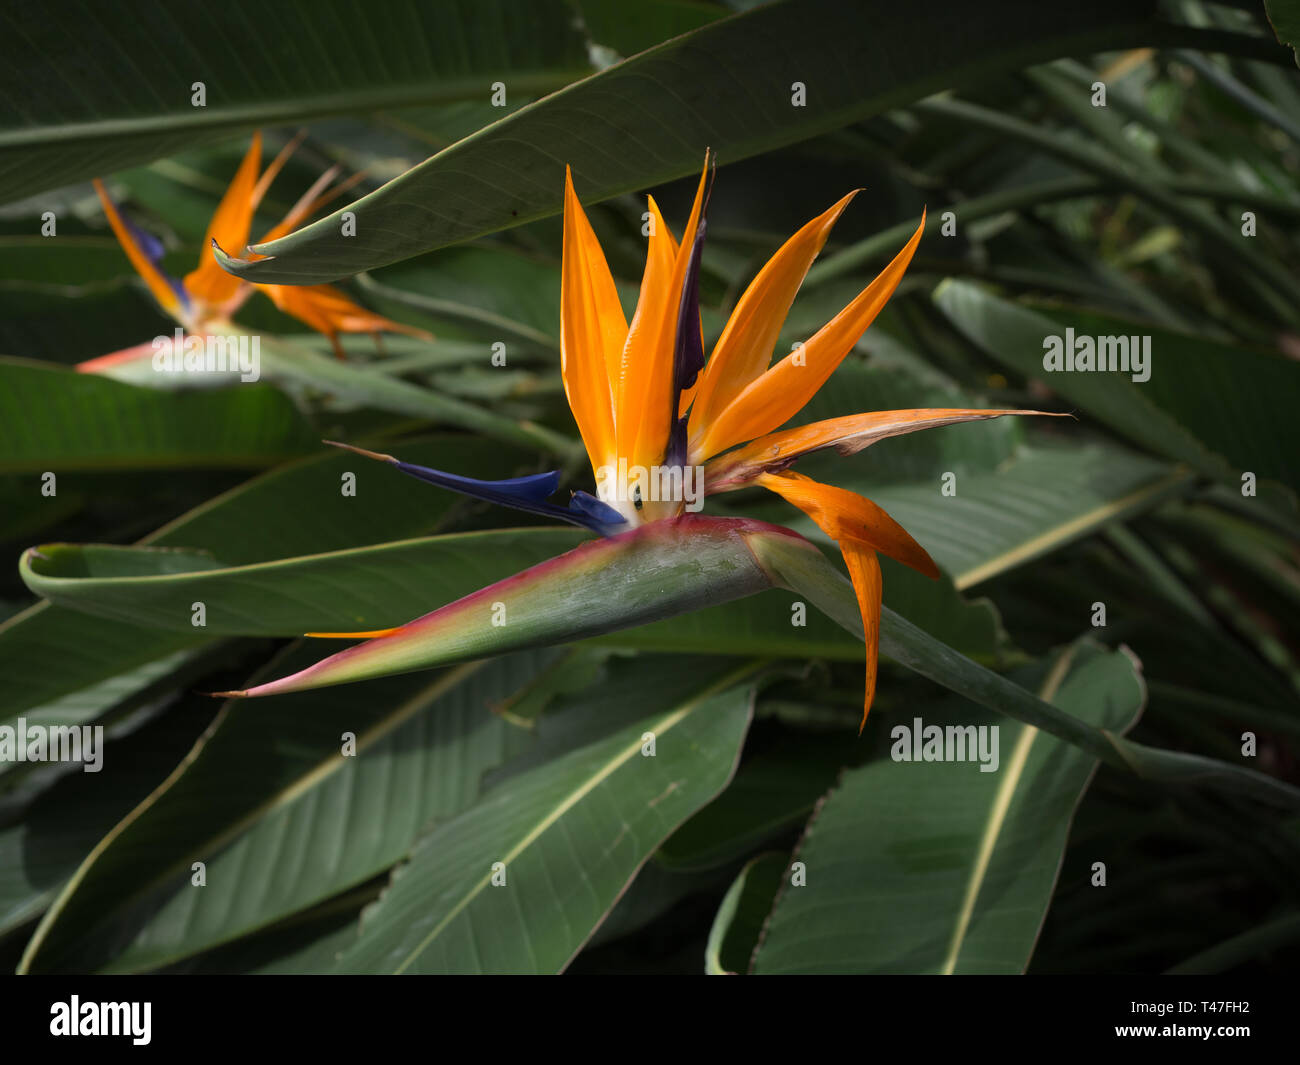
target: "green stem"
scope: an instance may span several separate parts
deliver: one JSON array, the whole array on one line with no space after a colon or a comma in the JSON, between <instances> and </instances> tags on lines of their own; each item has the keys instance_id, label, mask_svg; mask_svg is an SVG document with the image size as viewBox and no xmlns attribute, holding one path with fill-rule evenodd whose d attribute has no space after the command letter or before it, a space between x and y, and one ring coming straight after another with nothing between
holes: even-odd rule
<instances>
[{"instance_id":1,"label":"green stem","mask_svg":"<svg viewBox=\"0 0 1300 1065\"><path fill-rule=\"evenodd\" d=\"M1091 754L1109 766L1138 777L1168 785L1208 785L1224 793L1244 795L1288 811L1300 810L1300 788L1243 766L1193 754L1150 747L1081 721L947 646L887 607L882 610L879 637L880 652L916 673L965 698L1055 736ZM757 560L775 584L802 595L853 635L863 638L863 623L851 584L814 549L785 538L751 538L749 542Z\"/></svg>"}]
</instances>

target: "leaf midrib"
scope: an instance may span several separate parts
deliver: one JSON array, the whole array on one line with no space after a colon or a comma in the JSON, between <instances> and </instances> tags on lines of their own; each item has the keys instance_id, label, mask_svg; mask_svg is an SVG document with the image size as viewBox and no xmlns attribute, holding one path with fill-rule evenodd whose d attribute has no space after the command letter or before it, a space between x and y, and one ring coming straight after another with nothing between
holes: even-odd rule
<instances>
[{"instance_id":1,"label":"leaf midrib","mask_svg":"<svg viewBox=\"0 0 1300 1065\"><path fill-rule=\"evenodd\" d=\"M641 750L643 741L639 735L595 773L571 792L518 841L502 859L507 868L565 814ZM757 668L759 664L751 662L725 676L658 720L657 724L647 727L658 737L674 728L704 702L735 684ZM439 935L490 885L493 873L489 872L474 883L457 903L429 933L418 942L393 972L396 976L404 973Z\"/></svg>"},{"instance_id":2,"label":"leaf midrib","mask_svg":"<svg viewBox=\"0 0 1300 1065\"><path fill-rule=\"evenodd\" d=\"M1027 762L1030 750L1039 733L1038 728L1025 724L1021 729L1008 768L996 792L985 830L978 849L961 907L958 913L948 953L939 971L943 976L953 974L966 938L979 894L987 875L996 844ZM1038 694L1044 702L1052 702L1073 661L1075 648L1071 647L1056 662Z\"/></svg>"},{"instance_id":3,"label":"leaf midrib","mask_svg":"<svg viewBox=\"0 0 1300 1065\"><path fill-rule=\"evenodd\" d=\"M228 701L212 726L164 781L111 829L87 856L62 889L27 947L17 972L28 972L55 919L96 861L118 837L151 808L184 774L196 761L229 712L232 702ZM262 818L287 805L345 765L344 759L331 754L205 841L213 852L219 851ZM487 663L487 658L461 664L442 675L357 737L355 750L359 754L458 685ZM139 886L131 895L117 898L117 907L143 895L184 867L186 858L182 857ZM161 965L177 959L169 957L156 962ZM231 940L243 934L247 929L231 934ZM221 940L210 945L219 946L228 940Z\"/></svg>"},{"instance_id":4,"label":"leaf midrib","mask_svg":"<svg viewBox=\"0 0 1300 1065\"><path fill-rule=\"evenodd\" d=\"M285 97L269 103L194 108L168 113L85 122L45 124L0 131L0 152L29 150L39 146L58 147L75 140L78 153L97 142L111 143L129 137L206 128L216 132L260 125L276 125L297 120L346 113L481 99L485 95L483 76L472 79L449 81L435 80L376 90L351 91L325 95L311 94L312 105L293 107L293 102L304 97ZM588 67L519 74L511 72L511 90L521 94L549 93L591 73Z\"/></svg>"}]
</instances>

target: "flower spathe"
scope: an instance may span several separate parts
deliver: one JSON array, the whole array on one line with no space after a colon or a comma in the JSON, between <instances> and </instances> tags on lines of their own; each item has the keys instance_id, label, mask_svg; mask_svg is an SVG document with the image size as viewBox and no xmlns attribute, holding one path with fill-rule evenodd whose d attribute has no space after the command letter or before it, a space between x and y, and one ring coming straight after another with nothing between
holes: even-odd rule
<instances>
[{"instance_id":1,"label":"flower spathe","mask_svg":"<svg viewBox=\"0 0 1300 1065\"><path fill-rule=\"evenodd\" d=\"M332 285L280 286L248 283L223 270L211 253L211 247L243 249L248 243L253 217L270 186L302 138L292 139L261 174L261 135L256 133L208 225L198 266L179 280L162 270L163 243L136 225L118 208L98 178L93 183L116 239L161 309L176 321L188 335L228 334L236 329L229 320L255 291L268 296L282 311L329 338L339 359L343 357L337 338L340 333L379 333L387 330L430 339L429 333L386 319L357 304ZM338 173L334 168L322 175L277 225L262 238L264 242L283 236L352 184L348 180L325 192ZM144 344L83 362L76 367L83 372L96 372L152 354L152 345Z\"/></svg>"},{"instance_id":2,"label":"flower spathe","mask_svg":"<svg viewBox=\"0 0 1300 1065\"><path fill-rule=\"evenodd\" d=\"M863 724L874 697L882 600L880 552L932 578L940 572L928 553L878 505L852 492L813 480L789 468L804 455L831 447L848 456L881 439L932 427L1030 412L998 409L923 409L864 413L781 430L826 382L892 296L913 257L925 228L924 213L913 235L878 276L838 314L796 350L773 363L774 347L797 292L835 223L857 194L853 191L795 232L760 270L739 299L706 360L704 355L698 304L699 269L706 236L711 169L707 160L679 243L651 196L648 247L638 301L630 321L625 316L607 261L578 198L570 170L566 166L561 294L561 372L566 395L601 492L601 501L579 492L567 512L543 502L559 481L534 478L457 485L437 471L404 468L413 476L496 502L553 515L609 535L630 536L643 526L682 519L685 501L639 480L651 470L701 470L706 495L756 486L770 490L807 514L840 547L862 615L866 648ZM609 472L615 469L638 471L626 491L609 492ZM435 615L430 615L376 638L382 642ZM586 520L590 503L600 507L597 521ZM390 455L370 456L405 467ZM258 687L237 695L270 694Z\"/></svg>"}]
</instances>

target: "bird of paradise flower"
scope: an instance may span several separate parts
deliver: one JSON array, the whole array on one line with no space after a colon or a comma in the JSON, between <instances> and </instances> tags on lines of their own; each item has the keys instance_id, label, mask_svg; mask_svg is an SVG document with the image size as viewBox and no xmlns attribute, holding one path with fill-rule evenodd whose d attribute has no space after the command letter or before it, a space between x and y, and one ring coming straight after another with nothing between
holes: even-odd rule
<instances>
[{"instance_id":1,"label":"bird of paradise flower","mask_svg":"<svg viewBox=\"0 0 1300 1065\"><path fill-rule=\"evenodd\" d=\"M161 241L135 224L115 204L98 178L93 183L116 239L161 309L178 323L187 338L237 333L231 319L255 291L267 295L279 309L330 339L336 356L343 359L338 334L396 332L431 340L427 332L386 319L350 300L342 291L330 285L286 286L248 283L224 271L209 252L210 247L242 249L247 245L254 215L273 182L302 139L300 135L289 142L259 176L262 146L260 133L255 133L240 165L209 222L199 265L182 279L171 278L160 266L164 249ZM265 242L284 236L355 183L360 174L329 188L339 172L337 166L323 173L282 219L261 239ZM95 373L153 354L153 343L146 343L79 363L78 370Z\"/></svg>"},{"instance_id":2,"label":"bird of paradise flower","mask_svg":"<svg viewBox=\"0 0 1300 1065\"><path fill-rule=\"evenodd\" d=\"M790 530L740 518L704 518L684 512L684 501L647 490L641 471L664 469L701 468L705 495L760 485L805 512L840 547L860 610L866 648L863 724L872 703L876 682L882 597L881 552L934 579L940 572L928 553L878 505L858 494L813 480L789 468L804 455L830 448L847 457L882 439L929 428L1008 415L1046 413L1000 409L915 409L861 413L782 430L831 376L896 290L925 230L924 214L913 235L879 276L811 339L772 365L772 351L799 287L837 220L857 193L852 192L797 231L758 273L736 304L707 361L704 356L698 291L711 169L707 161L681 241L675 239L652 196L649 247L638 302L630 324L624 314L609 267L566 169L561 300L561 371L566 394L598 483L607 485L613 468L637 470L637 481L625 494L575 492L566 508L546 501L559 487L559 472L501 481L478 481L403 462L395 457L341 444L350 451L394 465L408 475L463 494L578 524L606 536L394 629L307 635L366 639L295 674L225 696L262 696L353 681L430 665L420 647L453 637L471 651L479 644L461 631L481 607L501 595L581 576L595 568L630 573L623 556L654 546L698 555L703 569L728 557L719 546L730 538L752 544L762 537L802 538ZM714 594L695 606L752 593L776 581L720 574ZM630 614L622 623L633 625L647 618Z\"/></svg>"}]
</instances>

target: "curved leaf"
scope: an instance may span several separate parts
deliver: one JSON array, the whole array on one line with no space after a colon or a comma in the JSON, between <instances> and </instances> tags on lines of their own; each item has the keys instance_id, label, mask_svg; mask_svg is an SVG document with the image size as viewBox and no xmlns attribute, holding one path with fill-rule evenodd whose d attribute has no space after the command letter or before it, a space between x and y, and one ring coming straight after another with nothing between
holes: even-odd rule
<instances>
[{"instance_id":1,"label":"curved leaf","mask_svg":"<svg viewBox=\"0 0 1300 1065\"><path fill-rule=\"evenodd\" d=\"M971 340L1015 372L1041 381L1123 435L1145 447L1239 486L1243 470L1275 479L1295 490L1300 489L1300 430L1296 428L1292 399L1300 387L1300 365L1282 355L1072 308L1033 309L1003 300L970 283L947 281L935 291L935 302ZM1064 336L1068 327L1078 336L1150 337L1148 380L1134 380L1132 373L1087 371L1057 372L1044 369L1045 339Z\"/></svg>"},{"instance_id":2,"label":"curved leaf","mask_svg":"<svg viewBox=\"0 0 1300 1065\"><path fill-rule=\"evenodd\" d=\"M308 631L374 630L402 624L438 601L457 598L573 547L585 534L580 530L546 528L457 534L239 566L225 566L209 552L181 548L119 547L108 545L42 545L25 553L19 569L31 590L57 604L166 631L194 630L194 603L204 604L203 631L208 634L299 636Z\"/></svg>"},{"instance_id":3,"label":"curved leaf","mask_svg":"<svg viewBox=\"0 0 1300 1065\"><path fill-rule=\"evenodd\" d=\"M744 866L723 898L710 930L705 953L705 972L709 975L734 975L748 970L751 955L756 945L768 913L790 863L787 855L773 851L753 859Z\"/></svg>"},{"instance_id":4,"label":"curved leaf","mask_svg":"<svg viewBox=\"0 0 1300 1065\"><path fill-rule=\"evenodd\" d=\"M219 254L223 266L241 276L265 282L306 284L334 280L560 211L566 162L585 203L652 186L697 171L704 148L712 146L724 164L827 132L939 91L1060 55L1151 43L1153 3L1117 0L1055 8L1030 0L1004 0L970 19L964 0L919 0L904 7L837 0L802 0L762 6L682 35L551 95L479 131L348 207L356 215L356 236L342 237L339 212L256 250L271 257L251 262ZM962 34L936 33L934 28L961 21ZM796 82L806 89L802 104L795 103Z\"/></svg>"},{"instance_id":5,"label":"curved leaf","mask_svg":"<svg viewBox=\"0 0 1300 1065\"><path fill-rule=\"evenodd\" d=\"M733 774L752 711L752 686L738 684L754 667L746 666L698 690L677 706L496 786L478 805L432 832L397 873L385 894L364 916L357 941L342 954L335 971L399 973L541 973L562 971L591 936L657 845L677 825L724 788ZM646 734L653 734L655 756L645 756Z\"/></svg>"},{"instance_id":6,"label":"curved leaf","mask_svg":"<svg viewBox=\"0 0 1300 1065\"><path fill-rule=\"evenodd\" d=\"M395 678L379 684L362 700L338 691L259 706L229 703L173 773L92 849L28 946L24 967L31 971L73 968L130 971L156 967L254 931L381 873L403 856L430 820L449 818L477 800L481 775L521 749L527 738L490 709L532 680L554 652L505 658L486 671L476 662L434 675ZM299 646L276 663L306 664L315 654ZM191 884L191 862L204 861L207 882L200 890ZM353 753L344 753L342 736L355 736Z\"/></svg>"},{"instance_id":7,"label":"curved leaf","mask_svg":"<svg viewBox=\"0 0 1300 1065\"><path fill-rule=\"evenodd\" d=\"M8 932L37 917L99 839L148 794L177 763L210 719L191 705L179 713L160 715L127 735L115 735L106 728L103 745L98 750L100 769L92 773L74 770L40 793L23 812L22 818L0 828L0 935Z\"/></svg>"},{"instance_id":8,"label":"curved leaf","mask_svg":"<svg viewBox=\"0 0 1300 1065\"><path fill-rule=\"evenodd\" d=\"M304 454L315 445L315 435L286 395L264 385L245 385L221 391L195 391L171 395L52 365L17 359L0 359L0 470L46 471L224 467L257 467Z\"/></svg>"},{"instance_id":9,"label":"curved leaf","mask_svg":"<svg viewBox=\"0 0 1300 1065\"><path fill-rule=\"evenodd\" d=\"M255 0L230 0L219 5L185 5L156 18L103 9L87 0L61 0L54 8L22 7L7 10L0 25L5 48L0 70L0 202L86 179L267 125L294 123L319 116L462 99L489 99L493 81L505 76L510 91L521 96L568 82L587 70L585 43L561 0L514 3L509 0L446 0L434 6L402 5L377 18L372 10L343 0L293 0L270 7ZM204 104L194 103L197 82L204 86Z\"/></svg>"},{"instance_id":10,"label":"curved leaf","mask_svg":"<svg viewBox=\"0 0 1300 1065\"><path fill-rule=\"evenodd\" d=\"M963 657L886 607L883 611L880 632L880 653L972 701L1067 741L1112 766L1145 778L1173 785L1206 785L1228 793L1244 795L1281 809L1300 809L1300 788L1260 772L1200 755L1145 746L1092 726L1040 700L1015 683ZM819 554L788 550L788 540L770 538L752 541L758 559L780 585L797 590L849 631L862 635L862 622L850 583Z\"/></svg>"},{"instance_id":11,"label":"curved leaf","mask_svg":"<svg viewBox=\"0 0 1300 1065\"><path fill-rule=\"evenodd\" d=\"M967 708L920 707L915 715L925 726L999 728L998 765L993 773L974 761L910 761L896 761L883 757L849 772L819 807L794 858L804 865L805 880L797 886L787 874L754 958L754 972L1020 973L1026 969L1055 884L1074 811L1098 763L1093 757L1029 726L972 717ZM1136 665L1126 654L1091 648L1065 654L1043 687L1041 697L1096 727L1122 733L1134 724L1145 702L1145 691Z\"/></svg>"},{"instance_id":12,"label":"curved leaf","mask_svg":"<svg viewBox=\"0 0 1300 1065\"><path fill-rule=\"evenodd\" d=\"M411 492L401 478L378 476L330 448L323 453L263 474L200 506L145 538L144 543L157 547L191 546L219 552L229 564L251 563L298 553L341 550L388 536L409 536L429 531L453 512L459 501L448 494ZM119 621L109 626L92 615L43 602L0 624L0 671L8 678L0 724L12 715L36 707L211 639L206 630L187 625L163 632L156 616L143 618L139 625ZM522 454L491 442L439 435L403 445L413 459L442 467L453 461L464 473L488 477L506 475L526 467ZM340 479L349 472L356 474L357 496L343 496ZM102 703L92 699L79 705L91 716ZM66 477L60 481L60 493L70 488Z\"/></svg>"},{"instance_id":13,"label":"curved leaf","mask_svg":"<svg viewBox=\"0 0 1300 1065\"><path fill-rule=\"evenodd\" d=\"M781 537L814 554L817 549L788 531L743 519L687 517L656 523L611 539L586 543L555 559L582 538L576 531L547 529L461 534L232 568L201 552L144 548L48 545L27 552L20 569L32 589L50 599L108 617L173 629L193 629L195 603L203 605L206 632L292 636L307 631L373 630L403 625L397 634L357 645L329 660L344 665L314 668L302 686L338 683L523 648L587 638L745 596L772 587L767 574L755 563L750 544L756 539ZM406 626L402 623L440 599L456 601ZM535 567L495 585L489 584L530 563ZM381 573L402 573L401 581L375 579Z\"/></svg>"}]
</instances>

